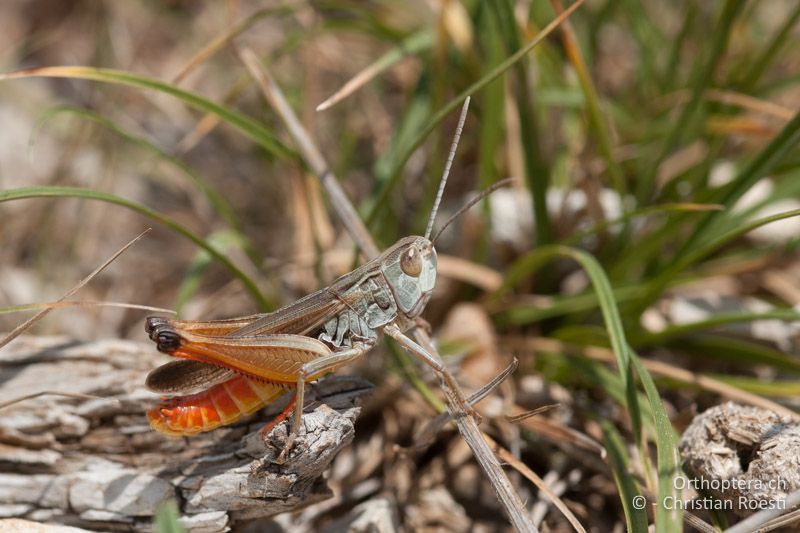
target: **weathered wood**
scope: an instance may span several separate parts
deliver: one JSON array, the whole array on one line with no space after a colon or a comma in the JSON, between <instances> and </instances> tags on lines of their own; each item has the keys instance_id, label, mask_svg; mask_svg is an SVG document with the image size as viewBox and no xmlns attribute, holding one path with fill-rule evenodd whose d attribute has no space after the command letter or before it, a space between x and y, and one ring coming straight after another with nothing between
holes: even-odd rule
<instances>
[{"instance_id":1,"label":"weathered wood","mask_svg":"<svg viewBox=\"0 0 800 533\"><path fill-rule=\"evenodd\" d=\"M145 374L167 359L147 344L116 340L84 343L56 337L21 337L0 352L0 402L45 390L97 395L100 400L46 395L0 410L0 518L18 518L105 530L148 530L161 503L176 498L185 524L193 531L224 531L235 521L273 515L325 499L331 494L321 476L340 449L352 441L359 397L371 390L371 385L359 378L333 375L312 387L299 437L284 465L274 464L288 432L288 421L276 426L264 442L259 431L270 417L260 413L232 426L191 438L170 439L149 429L144 413L158 398L143 387ZM285 400L265 410L273 415L283 407Z\"/></svg>"}]
</instances>

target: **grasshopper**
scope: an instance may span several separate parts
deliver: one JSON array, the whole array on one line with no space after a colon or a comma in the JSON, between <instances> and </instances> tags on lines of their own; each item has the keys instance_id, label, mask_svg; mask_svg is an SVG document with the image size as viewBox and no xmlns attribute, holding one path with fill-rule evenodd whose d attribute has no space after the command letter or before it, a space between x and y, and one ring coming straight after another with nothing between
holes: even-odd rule
<instances>
[{"instance_id":1,"label":"grasshopper","mask_svg":"<svg viewBox=\"0 0 800 533\"><path fill-rule=\"evenodd\" d=\"M409 329L428 325L420 318L434 290L437 273L437 256L434 243L443 230L457 217L504 182L499 182L461 209L430 239L431 232L465 116L465 105L424 236L410 236L401 239L376 258L337 279L330 285L274 312L224 320L202 321L179 321L158 317L147 317L145 329L160 351L179 358L156 369L147 376L146 386L155 392L167 395L158 406L147 413L151 426L160 432L176 436L191 435L229 424L274 401L288 391L293 391L293 398L281 414L263 428L262 436L293 411L292 428L279 460L285 456L299 432L306 384L364 355L374 347L381 332L397 340L400 345L427 364L457 394L462 414L478 416L464 399L453 377L440 360L405 334Z\"/></svg>"}]
</instances>

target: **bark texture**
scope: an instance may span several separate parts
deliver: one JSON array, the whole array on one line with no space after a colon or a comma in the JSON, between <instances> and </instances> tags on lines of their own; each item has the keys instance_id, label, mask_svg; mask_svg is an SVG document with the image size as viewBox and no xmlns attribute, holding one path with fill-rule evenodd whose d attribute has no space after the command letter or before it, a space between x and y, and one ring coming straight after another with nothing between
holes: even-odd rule
<instances>
[{"instance_id":1,"label":"bark texture","mask_svg":"<svg viewBox=\"0 0 800 533\"><path fill-rule=\"evenodd\" d=\"M285 399L232 426L190 438L168 438L151 430L143 413L157 401L157 396L143 388L145 374L170 358L156 352L152 345L116 340L85 343L58 337L21 337L0 352L0 403L43 391L98 395L101 400L45 395L0 409L0 519L0 529L18 526L21 519L103 530L151 530L153 515L165 501L176 499L183 524L191 531L208 532L225 531L236 522L289 511L331 496L322 475L339 450L353 439L359 397L371 390L371 385L360 378L333 375L312 387L300 434L284 465L274 463L288 432L288 421L277 425L263 441L259 433L265 422L285 405Z\"/></svg>"}]
</instances>

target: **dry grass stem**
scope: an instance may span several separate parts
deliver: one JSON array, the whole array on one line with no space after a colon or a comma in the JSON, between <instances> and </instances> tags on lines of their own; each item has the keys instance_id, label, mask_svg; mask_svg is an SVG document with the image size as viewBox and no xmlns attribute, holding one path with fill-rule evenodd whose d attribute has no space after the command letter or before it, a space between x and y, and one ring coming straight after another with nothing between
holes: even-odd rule
<instances>
[{"instance_id":1,"label":"dry grass stem","mask_svg":"<svg viewBox=\"0 0 800 533\"><path fill-rule=\"evenodd\" d=\"M57 302L64 301L82 288L107 267L118 257L151 230L148 228L121 248L114 254L87 276L62 296ZM0 341L0 350L2 348L48 314L54 308L52 307L43 309L27 320L15 328Z\"/></svg>"}]
</instances>

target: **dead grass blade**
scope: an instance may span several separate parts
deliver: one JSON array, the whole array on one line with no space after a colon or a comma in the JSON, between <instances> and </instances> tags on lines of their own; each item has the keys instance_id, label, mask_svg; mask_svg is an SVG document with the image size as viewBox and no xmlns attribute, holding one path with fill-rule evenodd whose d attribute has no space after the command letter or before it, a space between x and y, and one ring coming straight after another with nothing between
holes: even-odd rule
<instances>
[{"instance_id":1,"label":"dead grass blade","mask_svg":"<svg viewBox=\"0 0 800 533\"><path fill-rule=\"evenodd\" d=\"M338 180L331 171L324 157L299 120L274 80L250 48L237 48L241 60L260 88L264 96L280 116L290 135L297 145L306 163L321 182L347 231L368 259L376 258L380 253L363 223L341 187Z\"/></svg>"},{"instance_id":2,"label":"dead grass blade","mask_svg":"<svg viewBox=\"0 0 800 533\"><path fill-rule=\"evenodd\" d=\"M52 395L78 399L83 400L88 400L103 399L119 403L119 400L114 398L105 398L101 396L81 393L76 393L60 391L42 391L30 394L17 398L3 402L0 402L0 410L4 409L18 403L46 395Z\"/></svg>"},{"instance_id":3,"label":"dead grass blade","mask_svg":"<svg viewBox=\"0 0 800 533\"><path fill-rule=\"evenodd\" d=\"M774 527L766 525L775 520L778 523L789 517L793 522L799 518L797 511L791 513L787 512L800 504L800 490L788 494L784 500L785 505L780 508L762 510L750 516L724 531L723 533L746 533L768 531Z\"/></svg>"},{"instance_id":4,"label":"dead grass blade","mask_svg":"<svg viewBox=\"0 0 800 533\"><path fill-rule=\"evenodd\" d=\"M262 19L271 15L280 14L294 11L296 3L291 2L286 5L275 7L263 8L250 15L237 23L224 32L213 39L204 47L196 53L178 73L170 82L176 85L183 81L194 69L229 43L232 39L251 28L255 23Z\"/></svg>"},{"instance_id":5,"label":"dead grass blade","mask_svg":"<svg viewBox=\"0 0 800 533\"><path fill-rule=\"evenodd\" d=\"M484 438L490 446L494 448L495 452L501 460L507 463L535 485L555 506L570 523L577 532L586 533L585 529L571 511L567 507L565 503L558 496L552 492L545 482L532 470L518 459L509 451L501 446L489 436L484 434Z\"/></svg>"},{"instance_id":6,"label":"dead grass blade","mask_svg":"<svg viewBox=\"0 0 800 533\"><path fill-rule=\"evenodd\" d=\"M60 302L65 300L74 294L95 277L125 251L136 242L149 232L151 228L148 228L121 248L106 261L56 301ZM32 317L21 324L0 341L0 349L1 349L49 313L52 308L45 308Z\"/></svg>"},{"instance_id":7,"label":"dead grass blade","mask_svg":"<svg viewBox=\"0 0 800 533\"><path fill-rule=\"evenodd\" d=\"M727 384L715 379L673 366L663 362L641 358L643 366L650 372L687 383L693 384L706 390L716 393L725 398L739 402L764 408L795 419L800 417L798 413L770 400ZM580 347L552 339L538 338L508 337L501 340L510 347L514 347L519 349L551 351L583 356L590 359L610 363L615 363L615 357L611 350L599 347Z\"/></svg>"},{"instance_id":8,"label":"dead grass blade","mask_svg":"<svg viewBox=\"0 0 800 533\"><path fill-rule=\"evenodd\" d=\"M772 116L787 122L793 118L795 111L784 106L748 95L728 90L714 89L710 89L705 92L705 97L709 100L725 104L732 105L748 110Z\"/></svg>"},{"instance_id":9,"label":"dead grass blade","mask_svg":"<svg viewBox=\"0 0 800 533\"><path fill-rule=\"evenodd\" d=\"M0 308L0 314L28 311L38 309L49 309L79 307L108 307L121 308L150 311L160 313L177 314L174 310L144 305L121 302L117 302L90 300L60 300L62 301L26 304L15 306Z\"/></svg>"},{"instance_id":10,"label":"dead grass blade","mask_svg":"<svg viewBox=\"0 0 800 533\"><path fill-rule=\"evenodd\" d=\"M346 98L368 83L373 79L390 68L402 59L415 53L432 44L432 34L426 30L410 36L396 48L390 51L355 75L332 95L316 107L316 111L325 111Z\"/></svg>"},{"instance_id":11,"label":"dead grass blade","mask_svg":"<svg viewBox=\"0 0 800 533\"><path fill-rule=\"evenodd\" d=\"M546 418L535 418L519 406L514 406L513 409L517 414L507 417L512 423L518 423L530 431L554 443L559 446L570 445L597 455L602 459L606 458L607 453L605 448L599 443L587 435L557 422ZM534 410L534 414L542 414L538 410Z\"/></svg>"},{"instance_id":12,"label":"dead grass blade","mask_svg":"<svg viewBox=\"0 0 800 533\"><path fill-rule=\"evenodd\" d=\"M505 419L512 423L517 424L528 419L550 411L556 408L560 407L560 404L552 404L548 405L545 405L525 412L520 414L514 415L506 415Z\"/></svg>"},{"instance_id":13,"label":"dead grass blade","mask_svg":"<svg viewBox=\"0 0 800 533\"><path fill-rule=\"evenodd\" d=\"M197 123L193 129L181 138L181 139L175 146L175 152L178 156L183 155L190 151L220 124L221 120L218 115L211 113L206 113ZM231 86L223 97L222 102L227 105L233 101L250 86L250 80L249 76L244 75Z\"/></svg>"}]
</instances>

